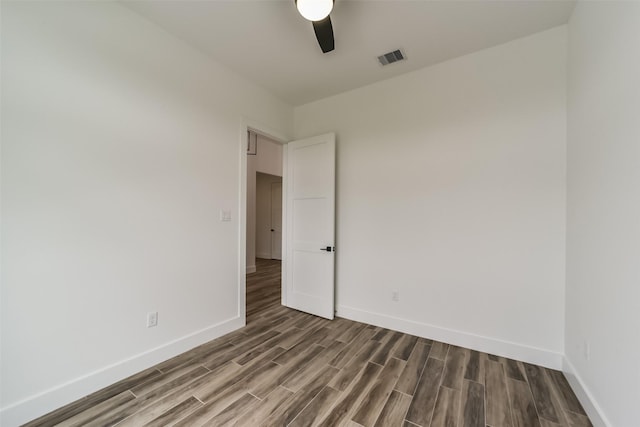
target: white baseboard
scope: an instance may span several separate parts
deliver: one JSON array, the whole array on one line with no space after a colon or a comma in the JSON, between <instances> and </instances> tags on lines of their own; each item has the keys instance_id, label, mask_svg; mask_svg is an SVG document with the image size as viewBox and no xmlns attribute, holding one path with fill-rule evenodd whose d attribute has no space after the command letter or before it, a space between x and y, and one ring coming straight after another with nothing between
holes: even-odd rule
<instances>
[{"instance_id":1,"label":"white baseboard","mask_svg":"<svg viewBox=\"0 0 640 427\"><path fill-rule=\"evenodd\" d=\"M256 253L256 258L263 259L271 260L272 258L271 253Z\"/></svg>"},{"instance_id":2,"label":"white baseboard","mask_svg":"<svg viewBox=\"0 0 640 427\"><path fill-rule=\"evenodd\" d=\"M246 274L250 274L256 272L256 266L254 265L250 266L247 266L246 269Z\"/></svg>"},{"instance_id":3,"label":"white baseboard","mask_svg":"<svg viewBox=\"0 0 640 427\"><path fill-rule=\"evenodd\" d=\"M235 317L190 334L147 351L92 372L8 406L0 410L0 425L7 427L19 426L96 391L191 349L244 326L245 318Z\"/></svg>"},{"instance_id":4,"label":"white baseboard","mask_svg":"<svg viewBox=\"0 0 640 427\"><path fill-rule=\"evenodd\" d=\"M589 390L573 365L565 355L563 362L563 371L570 385L584 409L594 427L612 427L612 425L609 421Z\"/></svg>"},{"instance_id":5,"label":"white baseboard","mask_svg":"<svg viewBox=\"0 0 640 427\"><path fill-rule=\"evenodd\" d=\"M352 307L338 306L337 316L382 327L471 349L479 351L526 362L558 370L562 368L563 354L522 344L511 342L451 329L361 310Z\"/></svg>"}]
</instances>

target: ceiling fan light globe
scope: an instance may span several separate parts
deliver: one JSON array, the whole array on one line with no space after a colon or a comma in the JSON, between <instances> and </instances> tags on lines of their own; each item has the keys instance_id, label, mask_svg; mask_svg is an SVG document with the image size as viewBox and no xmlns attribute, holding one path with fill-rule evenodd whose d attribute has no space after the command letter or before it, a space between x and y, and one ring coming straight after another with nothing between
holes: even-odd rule
<instances>
[{"instance_id":1,"label":"ceiling fan light globe","mask_svg":"<svg viewBox=\"0 0 640 427\"><path fill-rule=\"evenodd\" d=\"M296 5L299 12L304 18L310 21L320 21L326 18L330 13L333 7L333 0L297 0Z\"/></svg>"}]
</instances>

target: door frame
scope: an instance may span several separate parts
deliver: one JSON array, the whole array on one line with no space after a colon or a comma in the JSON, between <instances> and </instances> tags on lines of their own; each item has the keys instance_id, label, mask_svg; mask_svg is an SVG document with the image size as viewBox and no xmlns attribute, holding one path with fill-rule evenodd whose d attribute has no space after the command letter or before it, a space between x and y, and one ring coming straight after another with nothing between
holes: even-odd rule
<instances>
[{"instance_id":1,"label":"door frame","mask_svg":"<svg viewBox=\"0 0 640 427\"><path fill-rule=\"evenodd\" d=\"M283 226L282 221L283 213L283 209L285 202L282 198L283 192L283 180L281 176L281 180L278 182L270 182L270 223L272 231L274 227L273 208L273 198L274 184L278 184L280 187L280 197L281 201L280 214L280 260L281 262L283 257L282 250L282 244ZM270 251L270 258L274 260L274 252L273 248L275 240L273 234L271 234Z\"/></svg>"},{"instance_id":2,"label":"door frame","mask_svg":"<svg viewBox=\"0 0 640 427\"><path fill-rule=\"evenodd\" d=\"M286 133L276 129L271 128L259 122L246 117L242 117L240 129L239 148L240 167L239 176L238 227L238 305L237 310L238 316L246 326L246 244L247 208L246 202L247 194L247 157L246 150L248 143L247 135L250 130L267 137L276 142L284 146L292 139ZM286 229L285 225L286 211L284 204L286 198L285 186L286 174L283 160L283 210L282 239L283 241L282 268L284 272L286 260L284 253L285 249L286 235ZM282 304L286 303L286 290L285 275L282 273L281 285Z\"/></svg>"}]
</instances>

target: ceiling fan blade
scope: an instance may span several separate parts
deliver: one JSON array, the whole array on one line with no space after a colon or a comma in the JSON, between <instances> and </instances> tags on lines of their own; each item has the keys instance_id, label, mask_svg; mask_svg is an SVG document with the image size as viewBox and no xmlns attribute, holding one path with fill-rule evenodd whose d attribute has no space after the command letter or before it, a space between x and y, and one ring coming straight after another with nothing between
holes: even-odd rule
<instances>
[{"instance_id":1,"label":"ceiling fan blade","mask_svg":"<svg viewBox=\"0 0 640 427\"><path fill-rule=\"evenodd\" d=\"M326 53L334 50L335 47L333 30L331 20L328 15L326 18L320 21L314 21L312 24L319 44L321 48L323 53Z\"/></svg>"}]
</instances>

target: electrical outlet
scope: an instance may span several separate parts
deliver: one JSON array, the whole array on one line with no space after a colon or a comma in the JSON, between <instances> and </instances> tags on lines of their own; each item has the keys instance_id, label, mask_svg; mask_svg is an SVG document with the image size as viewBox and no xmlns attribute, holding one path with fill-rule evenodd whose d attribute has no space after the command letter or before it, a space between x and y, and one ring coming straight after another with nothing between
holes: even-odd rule
<instances>
[{"instance_id":1,"label":"electrical outlet","mask_svg":"<svg viewBox=\"0 0 640 427\"><path fill-rule=\"evenodd\" d=\"M227 222L227 221L231 221L231 212L230 210L222 209L220 211L220 221Z\"/></svg>"},{"instance_id":2,"label":"electrical outlet","mask_svg":"<svg viewBox=\"0 0 640 427\"><path fill-rule=\"evenodd\" d=\"M399 301L400 297L399 291L398 290L394 290L392 293L392 301L397 302Z\"/></svg>"},{"instance_id":3,"label":"electrical outlet","mask_svg":"<svg viewBox=\"0 0 640 427\"><path fill-rule=\"evenodd\" d=\"M147 315L147 328L156 327L158 323L158 312L149 312Z\"/></svg>"}]
</instances>

